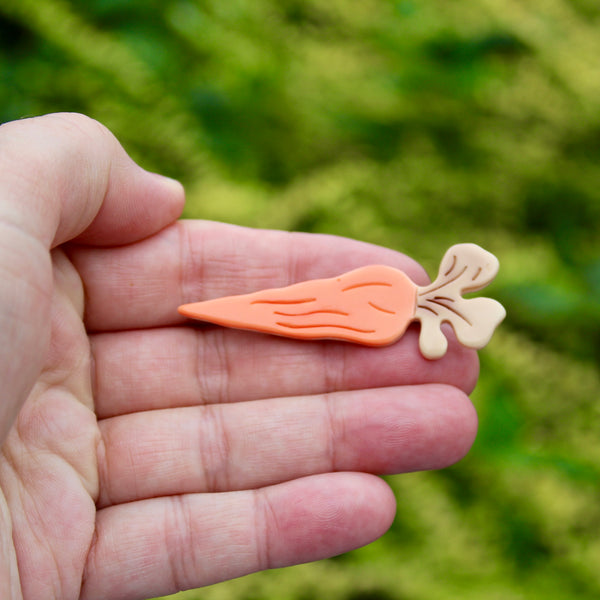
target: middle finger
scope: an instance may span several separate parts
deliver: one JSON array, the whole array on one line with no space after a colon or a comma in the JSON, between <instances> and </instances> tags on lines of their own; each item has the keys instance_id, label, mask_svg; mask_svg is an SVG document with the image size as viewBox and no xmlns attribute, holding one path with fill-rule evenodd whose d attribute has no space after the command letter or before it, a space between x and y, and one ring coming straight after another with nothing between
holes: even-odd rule
<instances>
[{"instance_id":1,"label":"middle finger","mask_svg":"<svg viewBox=\"0 0 600 600\"><path fill-rule=\"evenodd\" d=\"M372 348L344 342L297 341L269 335L219 328L172 327L147 330L103 333L90 336L94 362L94 393L98 418L105 418L127 413L156 409L222 403L229 403L288 396L309 395L339 391L428 383L441 383L453 385L470 394L475 384L478 372L477 353L459 345L450 334L450 349L442 359L434 361L425 360L418 350L418 329L412 326L399 342L387 347Z\"/></svg>"}]
</instances>

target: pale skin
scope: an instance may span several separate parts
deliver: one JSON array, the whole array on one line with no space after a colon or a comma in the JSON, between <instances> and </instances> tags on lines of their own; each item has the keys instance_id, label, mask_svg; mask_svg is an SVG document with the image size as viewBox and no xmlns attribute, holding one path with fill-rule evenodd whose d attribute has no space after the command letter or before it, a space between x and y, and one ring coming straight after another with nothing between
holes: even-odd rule
<instances>
[{"instance_id":1,"label":"pale skin","mask_svg":"<svg viewBox=\"0 0 600 600\"><path fill-rule=\"evenodd\" d=\"M336 275L365 264L382 263L401 268L421 286L428 281L422 269L404 254L342 238L253 230L203 221L177 221L185 201L181 185L138 168L107 129L84 116L62 114L10 123L0 127L0 531L0 599L142 599L226 580L259 570L321 559L367 544L385 533L395 516L395 498L379 475L445 467L462 458L473 442L478 420L468 396L479 374L476 354L452 342L445 358L427 362L418 351L416 329L412 328L395 345L371 349L343 342L307 342L210 326L191 326L176 312L179 304Z\"/></svg>"}]
</instances>

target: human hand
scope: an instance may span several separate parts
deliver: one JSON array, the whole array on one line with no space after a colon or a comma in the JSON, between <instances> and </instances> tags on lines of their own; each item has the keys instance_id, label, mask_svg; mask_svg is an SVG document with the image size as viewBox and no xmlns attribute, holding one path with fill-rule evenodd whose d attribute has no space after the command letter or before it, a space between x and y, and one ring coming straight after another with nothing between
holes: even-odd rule
<instances>
[{"instance_id":1,"label":"human hand","mask_svg":"<svg viewBox=\"0 0 600 600\"><path fill-rule=\"evenodd\" d=\"M418 353L417 332L411 328L399 342L386 348L367 348L341 342L304 342L209 326L186 326L176 309L182 303L335 275L367 263L386 263L403 269L419 284L426 275L413 261L395 252L349 240L325 236L258 231L214 223L176 220L184 203L181 186L137 168L105 128L79 115L57 115L2 125L0 129L0 489L0 598L123 599L144 598L206 585L255 571L329 557L368 543L387 531L396 506L389 487L375 475L444 467L467 453L476 432L476 415L467 395L477 381L477 354L452 343L445 358L429 363Z\"/></svg>"}]
</instances>

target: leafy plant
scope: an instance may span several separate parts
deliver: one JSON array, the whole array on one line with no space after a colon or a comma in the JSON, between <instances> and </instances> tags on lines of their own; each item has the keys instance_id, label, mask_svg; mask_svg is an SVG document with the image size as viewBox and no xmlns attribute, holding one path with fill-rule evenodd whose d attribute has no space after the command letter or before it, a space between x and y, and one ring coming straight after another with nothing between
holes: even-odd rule
<instances>
[{"instance_id":1,"label":"leafy plant","mask_svg":"<svg viewBox=\"0 0 600 600\"><path fill-rule=\"evenodd\" d=\"M500 275L488 293L504 302L509 316L482 355L481 381L473 397L481 418L481 434L468 458L447 471L390 478L400 506L392 532L375 544L339 559L247 578L182 596L188 598L277 598L528 599L597 598L599 594L600 519L597 492L600 458L598 361L600 357L600 62L600 4L587 0L450 2L401 0L253 0L148 0L0 0L0 121L58 110L82 111L107 124L142 165L182 179L188 190L187 216L225 220L246 225L336 233L390 246L414 255L433 273L440 255L454 243L468 241L482 245L500 258Z\"/></svg>"}]
</instances>

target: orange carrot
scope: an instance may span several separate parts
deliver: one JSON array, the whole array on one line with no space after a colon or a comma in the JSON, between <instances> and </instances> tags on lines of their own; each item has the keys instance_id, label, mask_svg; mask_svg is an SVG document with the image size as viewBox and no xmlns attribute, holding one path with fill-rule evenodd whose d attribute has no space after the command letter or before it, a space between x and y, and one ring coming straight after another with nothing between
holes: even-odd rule
<instances>
[{"instance_id":1,"label":"orange carrot","mask_svg":"<svg viewBox=\"0 0 600 600\"><path fill-rule=\"evenodd\" d=\"M441 322L451 322L461 343L478 349L488 342L494 329L504 316L504 309L496 301L485 298L463 299L460 294L484 287L494 277L498 267L495 257L474 244L461 244L451 248L443 259L438 279L429 286L419 287L402 272L392 267L381 265L364 266L334 278L307 281L280 288L182 305L178 311L185 316L231 327L302 339L338 339L373 346L387 345L400 338L413 320L420 320L422 324L420 343L421 352L428 358L440 358L446 351L447 341L440 329Z\"/></svg>"},{"instance_id":2,"label":"orange carrot","mask_svg":"<svg viewBox=\"0 0 600 600\"><path fill-rule=\"evenodd\" d=\"M414 314L417 287L404 273L391 267L377 265L363 267L334 278L308 281L282 288L265 290L245 295L227 297L181 306L178 311L186 316L236 328L249 329L301 339L334 338L371 345L384 345L392 342L403 334Z\"/></svg>"}]
</instances>

